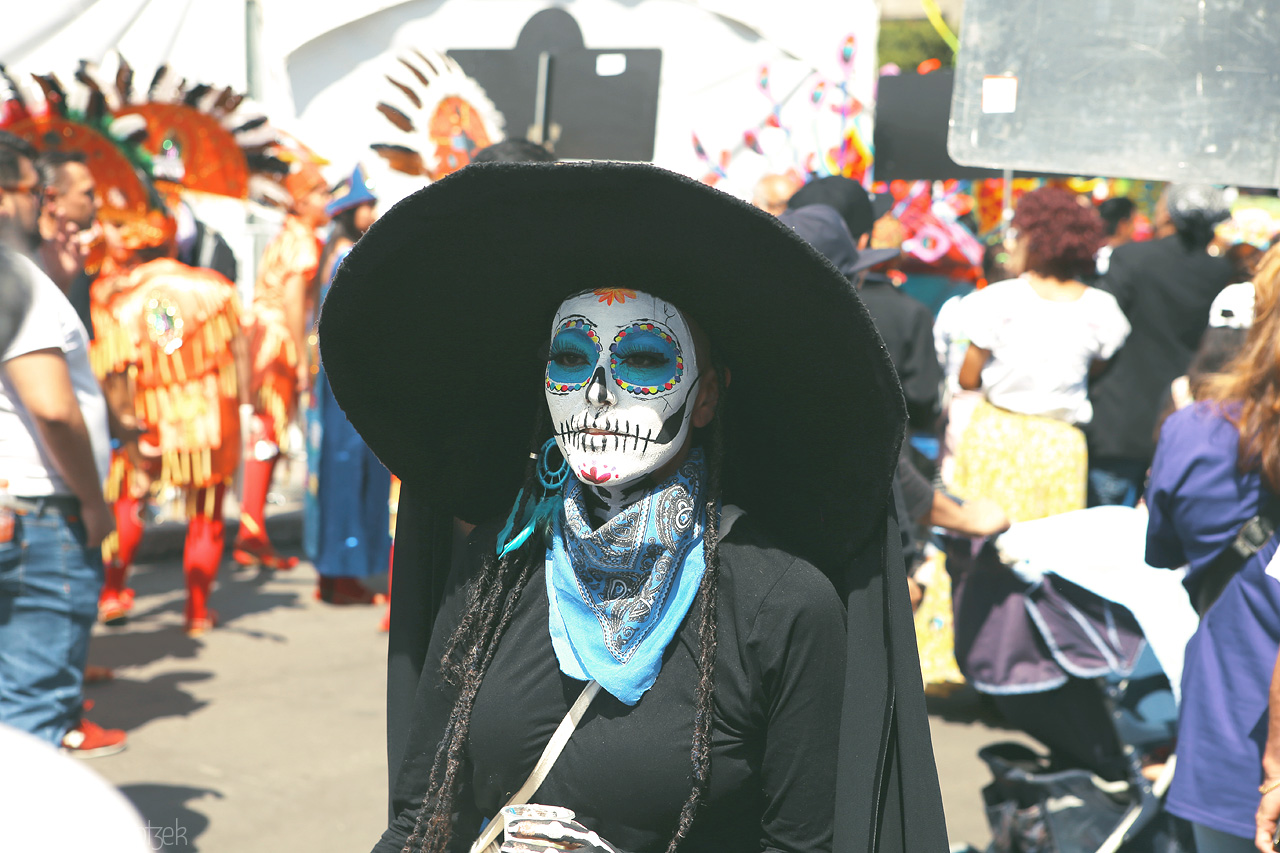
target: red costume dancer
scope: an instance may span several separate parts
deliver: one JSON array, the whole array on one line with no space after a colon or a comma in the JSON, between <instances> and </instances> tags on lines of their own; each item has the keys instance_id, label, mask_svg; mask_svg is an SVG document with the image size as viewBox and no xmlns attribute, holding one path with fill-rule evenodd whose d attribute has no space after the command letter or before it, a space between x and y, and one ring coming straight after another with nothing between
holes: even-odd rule
<instances>
[{"instance_id":1,"label":"red costume dancer","mask_svg":"<svg viewBox=\"0 0 1280 853\"><path fill-rule=\"evenodd\" d=\"M322 245L315 230L327 220L323 209L328 199L327 184L315 164L304 163L284 179L293 202L281 231L264 252L246 327L252 355L252 392L254 420L244 466L241 523L232 559L243 565L259 564L275 569L291 569L298 559L277 556L267 536L264 516L266 498L276 464L308 372L305 341L306 320L310 313Z\"/></svg>"},{"instance_id":2,"label":"red costume dancer","mask_svg":"<svg viewBox=\"0 0 1280 853\"><path fill-rule=\"evenodd\" d=\"M136 508L148 482L180 488L184 492L188 525L183 562L188 595L184 625L189 635L198 636L214 625L215 616L206 603L220 563L224 545L222 507L226 484L234 477L240 454L240 428L237 407L241 394L234 349L239 345L240 317L233 284L213 271L190 267L168 258L159 258L95 281L95 327L102 352L100 363L110 376L126 387L139 423L146 429L135 450L114 460L109 488L121 497L117 503L118 551L109 564L102 606L105 619L112 602L127 610L126 573L142 534Z\"/></svg>"}]
</instances>

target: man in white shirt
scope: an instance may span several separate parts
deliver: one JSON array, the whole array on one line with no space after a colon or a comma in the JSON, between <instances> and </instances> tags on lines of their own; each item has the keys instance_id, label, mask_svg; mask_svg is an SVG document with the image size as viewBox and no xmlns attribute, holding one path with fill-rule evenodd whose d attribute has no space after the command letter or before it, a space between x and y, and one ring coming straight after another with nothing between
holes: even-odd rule
<instances>
[{"instance_id":1,"label":"man in white shirt","mask_svg":"<svg viewBox=\"0 0 1280 853\"><path fill-rule=\"evenodd\" d=\"M0 351L0 480L4 480L4 508L14 514L13 525L0 525L0 605L0 720L85 757L123 749L124 733L105 731L81 717L83 671L102 578L100 544L115 526L101 489L110 453L106 404L89 364L87 334L73 308L55 284L25 255L39 248L38 218L43 190L34 163L35 150L18 138L0 131L0 291L25 294L30 303L23 321Z\"/></svg>"}]
</instances>

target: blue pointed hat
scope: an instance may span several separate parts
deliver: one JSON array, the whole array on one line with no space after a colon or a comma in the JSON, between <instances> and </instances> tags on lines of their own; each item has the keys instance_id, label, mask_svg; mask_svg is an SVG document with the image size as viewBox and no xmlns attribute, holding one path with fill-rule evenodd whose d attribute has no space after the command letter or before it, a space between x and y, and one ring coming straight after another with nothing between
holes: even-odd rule
<instances>
[{"instance_id":1,"label":"blue pointed hat","mask_svg":"<svg viewBox=\"0 0 1280 853\"><path fill-rule=\"evenodd\" d=\"M354 208L365 203L376 203L377 198L371 191L366 182L362 167L357 164L346 187L346 194L335 197L326 207L325 211L328 216L333 217L344 211Z\"/></svg>"}]
</instances>

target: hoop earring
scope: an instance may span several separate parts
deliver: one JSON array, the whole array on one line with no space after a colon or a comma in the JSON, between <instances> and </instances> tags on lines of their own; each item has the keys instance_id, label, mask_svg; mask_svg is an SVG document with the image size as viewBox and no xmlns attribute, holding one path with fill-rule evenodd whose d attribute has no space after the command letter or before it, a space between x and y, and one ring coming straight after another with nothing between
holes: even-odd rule
<instances>
[{"instance_id":1,"label":"hoop earring","mask_svg":"<svg viewBox=\"0 0 1280 853\"><path fill-rule=\"evenodd\" d=\"M544 494L529 506L524 507L525 522L519 532L512 537L524 500L523 490L518 495L506 523L498 537L496 551L499 559L520 548L542 524L547 523L558 505L558 496L570 473L570 465L562 454L559 466L553 468L550 459L551 453L558 450L555 439L551 438L545 443L537 454L531 454L535 459L536 476Z\"/></svg>"},{"instance_id":2,"label":"hoop earring","mask_svg":"<svg viewBox=\"0 0 1280 853\"><path fill-rule=\"evenodd\" d=\"M551 438L542 447L538 457L536 469L538 479L544 490L549 493L558 492L567 480L570 473L570 466L562 454L560 465L553 469L550 460L550 454L554 451L559 451L555 438Z\"/></svg>"}]
</instances>

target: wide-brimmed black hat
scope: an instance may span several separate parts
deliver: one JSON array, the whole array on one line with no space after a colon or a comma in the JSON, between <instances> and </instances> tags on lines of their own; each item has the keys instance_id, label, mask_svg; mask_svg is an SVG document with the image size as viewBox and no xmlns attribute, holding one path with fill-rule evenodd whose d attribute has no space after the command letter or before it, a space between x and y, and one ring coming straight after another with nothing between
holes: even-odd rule
<instances>
[{"instance_id":1,"label":"wide-brimmed black hat","mask_svg":"<svg viewBox=\"0 0 1280 853\"><path fill-rule=\"evenodd\" d=\"M815 561L858 545L882 517L904 425L904 406L895 373L875 327L845 276L777 219L713 188L653 166L615 163L563 164L501 163L470 166L402 200L370 229L342 264L322 309L319 348L336 399L371 449L393 473L420 489L434 508L475 523L508 513L523 475L538 408L544 406L545 349L555 311L565 297L602 287L645 291L673 303L705 329L717 358L733 372L724 412L728 444L724 499L751 512L781 540Z\"/></svg>"},{"instance_id":2,"label":"wide-brimmed black hat","mask_svg":"<svg viewBox=\"0 0 1280 853\"><path fill-rule=\"evenodd\" d=\"M844 670L830 673L845 684L840 726L833 849L838 853L897 853L944 849L946 836L897 530L888 495L906 413L889 357L850 282L794 232L769 215L708 187L651 166L615 164L488 164L470 166L402 201L370 229L343 263L322 309L320 349L337 400L375 453L402 479L388 657L388 764L393 780L406 753L415 692L424 668L439 664L427 650L433 620L453 580L445 580L462 544L452 541L450 515L474 522L505 516L515 498L544 391L545 351L555 310L568 295L603 287L646 291L674 303L706 330L717 359L733 371L724 406L727 446L724 501L740 505L790 553L807 557L830 576L845 603L848 631Z\"/></svg>"}]
</instances>

